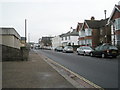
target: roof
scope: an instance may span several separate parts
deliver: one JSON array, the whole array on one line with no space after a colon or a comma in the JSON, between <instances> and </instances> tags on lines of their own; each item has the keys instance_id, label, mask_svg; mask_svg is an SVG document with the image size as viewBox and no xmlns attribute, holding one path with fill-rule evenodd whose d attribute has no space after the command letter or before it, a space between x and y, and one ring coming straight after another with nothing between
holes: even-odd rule
<instances>
[{"instance_id":1,"label":"roof","mask_svg":"<svg viewBox=\"0 0 120 90\"><path fill-rule=\"evenodd\" d=\"M106 24L108 20L108 17L107 19L97 20L85 20L85 22L88 26L89 28L94 29L99 29L100 27L104 27Z\"/></svg>"},{"instance_id":2,"label":"roof","mask_svg":"<svg viewBox=\"0 0 120 90\"><path fill-rule=\"evenodd\" d=\"M72 36L79 36L79 33L75 30L77 29L73 29L73 31L71 33L70 31L61 35L61 37Z\"/></svg>"},{"instance_id":3,"label":"roof","mask_svg":"<svg viewBox=\"0 0 120 90\"><path fill-rule=\"evenodd\" d=\"M7 27L0 27L0 34L3 35L14 35L15 37L20 39L21 38L17 31L13 28Z\"/></svg>"},{"instance_id":4,"label":"roof","mask_svg":"<svg viewBox=\"0 0 120 90\"><path fill-rule=\"evenodd\" d=\"M73 29L73 30L70 34L70 36L79 36L79 33L75 30L77 29Z\"/></svg>"},{"instance_id":5,"label":"roof","mask_svg":"<svg viewBox=\"0 0 120 90\"><path fill-rule=\"evenodd\" d=\"M115 5L115 7L120 13L120 5Z\"/></svg>"},{"instance_id":6,"label":"roof","mask_svg":"<svg viewBox=\"0 0 120 90\"><path fill-rule=\"evenodd\" d=\"M109 23L113 16L116 10L119 12L120 12L120 5L115 5L113 10L108 21L108 23Z\"/></svg>"},{"instance_id":7,"label":"roof","mask_svg":"<svg viewBox=\"0 0 120 90\"><path fill-rule=\"evenodd\" d=\"M49 40L54 37L42 37L41 41L48 40Z\"/></svg>"},{"instance_id":8,"label":"roof","mask_svg":"<svg viewBox=\"0 0 120 90\"><path fill-rule=\"evenodd\" d=\"M83 23L80 23L78 22L76 30L78 32L81 28Z\"/></svg>"}]
</instances>

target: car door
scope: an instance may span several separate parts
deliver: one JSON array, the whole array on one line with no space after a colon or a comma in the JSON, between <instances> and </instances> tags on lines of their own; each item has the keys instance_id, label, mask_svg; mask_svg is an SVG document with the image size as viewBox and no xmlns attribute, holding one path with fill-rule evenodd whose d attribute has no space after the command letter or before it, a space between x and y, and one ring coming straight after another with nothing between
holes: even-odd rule
<instances>
[{"instance_id":1,"label":"car door","mask_svg":"<svg viewBox=\"0 0 120 90\"><path fill-rule=\"evenodd\" d=\"M78 53L81 54L81 47L79 47Z\"/></svg>"},{"instance_id":2,"label":"car door","mask_svg":"<svg viewBox=\"0 0 120 90\"><path fill-rule=\"evenodd\" d=\"M98 55L96 56L100 55L100 46L98 46L95 48L94 55Z\"/></svg>"},{"instance_id":3,"label":"car door","mask_svg":"<svg viewBox=\"0 0 120 90\"><path fill-rule=\"evenodd\" d=\"M80 50L80 54L83 54L83 47L81 47Z\"/></svg>"}]
</instances>

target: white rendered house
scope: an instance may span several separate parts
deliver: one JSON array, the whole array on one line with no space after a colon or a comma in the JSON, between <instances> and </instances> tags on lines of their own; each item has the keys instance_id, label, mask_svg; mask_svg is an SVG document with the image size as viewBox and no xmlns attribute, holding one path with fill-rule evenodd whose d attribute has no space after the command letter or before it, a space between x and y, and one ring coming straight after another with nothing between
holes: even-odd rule
<instances>
[{"instance_id":1,"label":"white rendered house","mask_svg":"<svg viewBox=\"0 0 120 90\"><path fill-rule=\"evenodd\" d=\"M61 36L59 34L57 37L56 35L53 39L52 37L52 47L53 49L59 46L62 46L61 40Z\"/></svg>"},{"instance_id":2,"label":"white rendered house","mask_svg":"<svg viewBox=\"0 0 120 90\"><path fill-rule=\"evenodd\" d=\"M79 39L78 41L79 36L78 31L77 33L76 29L72 29L74 30L71 32L70 31L66 33L61 35L62 41L61 39L62 46L71 45L78 45L78 43Z\"/></svg>"}]
</instances>

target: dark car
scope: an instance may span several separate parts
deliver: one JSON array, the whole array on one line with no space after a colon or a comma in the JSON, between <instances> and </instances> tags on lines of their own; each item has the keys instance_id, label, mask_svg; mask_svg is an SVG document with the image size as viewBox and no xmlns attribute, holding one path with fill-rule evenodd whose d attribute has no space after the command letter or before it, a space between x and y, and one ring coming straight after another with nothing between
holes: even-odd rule
<instances>
[{"instance_id":1,"label":"dark car","mask_svg":"<svg viewBox=\"0 0 120 90\"><path fill-rule=\"evenodd\" d=\"M54 50L57 51L62 52L63 51L63 47L61 46L56 47Z\"/></svg>"},{"instance_id":2,"label":"dark car","mask_svg":"<svg viewBox=\"0 0 120 90\"><path fill-rule=\"evenodd\" d=\"M102 44L104 45L97 46L94 51L92 51L90 52L90 56L99 56L103 58L110 56L115 58L119 55L118 50L118 48L112 45L108 44Z\"/></svg>"}]
</instances>

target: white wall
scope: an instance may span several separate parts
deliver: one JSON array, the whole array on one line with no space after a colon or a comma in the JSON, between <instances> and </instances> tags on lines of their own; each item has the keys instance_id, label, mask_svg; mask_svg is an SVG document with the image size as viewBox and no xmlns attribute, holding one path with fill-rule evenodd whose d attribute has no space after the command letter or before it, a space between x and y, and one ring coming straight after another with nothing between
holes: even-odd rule
<instances>
[{"instance_id":1,"label":"white wall","mask_svg":"<svg viewBox=\"0 0 120 90\"><path fill-rule=\"evenodd\" d=\"M73 45L78 45L78 43L79 39L78 41L79 36L70 36L70 37L71 46L73 42L75 44Z\"/></svg>"},{"instance_id":2,"label":"white wall","mask_svg":"<svg viewBox=\"0 0 120 90\"><path fill-rule=\"evenodd\" d=\"M71 43L71 46L74 42L74 45L78 45L78 40L79 36L70 36L70 40L69 40L68 36L66 41L64 36L64 39L60 42L65 46L70 43Z\"/></svg>"},{"instance_id":3,"label":"white wall","mask_svg":"<svg viewBox=\"0 0 120 90\"><path fill-rule=\"evenodd\" d=\"M56 37L52 38L52 47L55 48L58 46L62 46L61 39L61 37L59 36L54 36Z\"/></svg>"}]
</instances>

